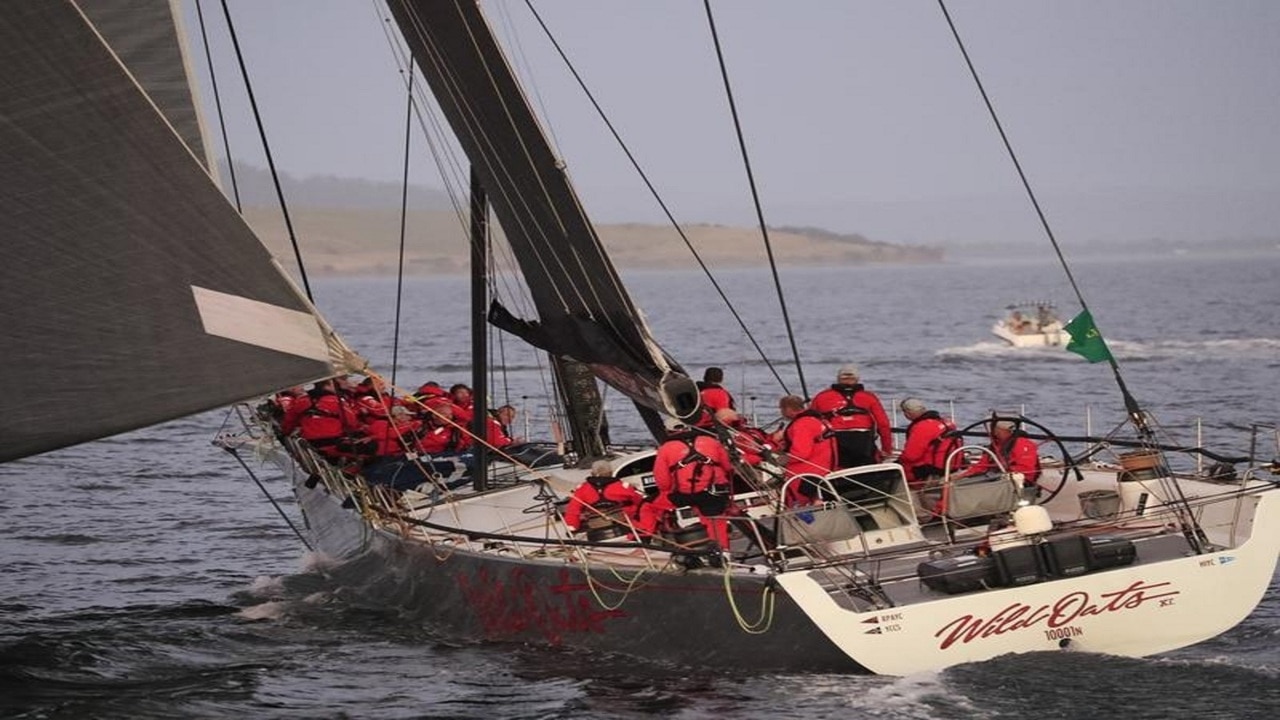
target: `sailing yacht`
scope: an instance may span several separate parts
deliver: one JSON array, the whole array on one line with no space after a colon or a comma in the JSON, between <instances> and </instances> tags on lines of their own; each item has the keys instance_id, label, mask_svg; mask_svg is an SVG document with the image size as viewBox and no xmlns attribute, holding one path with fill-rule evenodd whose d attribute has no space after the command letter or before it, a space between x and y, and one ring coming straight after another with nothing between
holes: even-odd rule
<instances>
[{"instance_id":1,"label":"sailing yacht","mask_svg":"<svg viewBox=\"0 0 1280 720\"><path fill-rule=\"evenodd\" d=\"M1085 439L1087 450L1046 462L1038 487L1007 471L975 482L945 476L928 514L897 463L886 462L814 476L819 502L796 507L784 502L787 478L764 479L732 497L733 542L713 548L695 532L634 539L635 531L574 536L562 521L563 504L594 462L607 462L614 476L645 490L651 485L656 452L612 447L601 434L590 391L598 380L628 397L656 439L700 410L696 385L657 341L614 268L479 6L468 0L389 0L388 13L472 166L474 224L484 225L483 195L502 228L534 304L531 316L495 303L488 322L548 353L567 388L572 436L564 462L548 468L481 460L468 487L435 480L402 493L371 482L277 425L264 398L283 388L378 372L340 338L237 214L210 175L203 151L127 53L113 45L110 23L69 0L5 4L0 16L0 146L6 186L0 211L14 262L5 266L0 300L27 311L10 319L7 359L27 373L7 397L28 413L0 413L0 460L16 459L217 407L234 406L245 429L216 438L225 450L274 456L295 493L313 547L334 559L333 573L355 591L397 606L442 634L465 639L559 647L679 665L755 671L867 672L902 675L1014 653L1069 649L1140 657L1200 642L1238 624L1264 597L1280 554L1280 504L1273 464L1159 443L1150 433ZM1199 473L1198 455L1231 466ZM1141 407L1126 403L1139 430L1147 427ZM956 452L987 453L975 444Z\"/></svg>"}]
</instances>

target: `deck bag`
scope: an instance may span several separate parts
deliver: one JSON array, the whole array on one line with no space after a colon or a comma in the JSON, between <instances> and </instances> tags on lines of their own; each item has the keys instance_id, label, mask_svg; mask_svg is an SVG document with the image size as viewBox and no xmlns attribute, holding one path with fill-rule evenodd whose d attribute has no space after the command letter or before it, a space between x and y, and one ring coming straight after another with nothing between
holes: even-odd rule
<instances>
[{"instance_id":1,"label":"deck bag","mask_svg":"<svg viewBox=\"0 0 1280 720\"><path fill-rule=\"evenodd\" d=\"M1089 569L1094 570L1125 566L1133 563L1136 558L1136 548L1130 539L1111 536L1093 536L1087 538L1087 546Z\"/></svg>"},{"instance_id":2,"label":"deck bag","mask_svg":"<svg viewBox=\"0 0 1280 720\"><path fill-rule=\"evenodd\" d=\"M1045 567L1049 575L1056 577L1073 577L1089 572L1089 540L1082 535L1071 535L1048 540L1040 546Z\"/></svg>"},{"instance_id":3,"label":"deck bag","mask_svg":"<svg viewBox=\"0 0 1280 720\"><path fill-rule=\"evenodd\" d=\"M948 594L957 594L996 586L997 576L994 560L990 557L971 555L961 555L928 561L918 565L917 572L922 582L930 589Z\"/></svg>"},{"instance_id":4,"label":"deck bag","mask_svg":"<svg viewBox=\"0 0 1280 720\"><path fill-rule=\"evenodd\" d=\"M1019 586L1037 583L1045 579L1046 573L1041 558L1040 549L1035 545L1022 545L998 550L992 553L994 559L997 576L997 584L1002 587Z\"/></svg>"},{"instance_id":5,"label":"deck bag","mask_svg":"<svg viewBox=\"0 0 1280 720\"><path fill-rule=\"evenodd\" d=\"M1012 483L1002 479L995 474L958 479L926 492L936 493L940 496L946 516L955 519L961 519L988 516L1010 512L1018 507L1019 497Z\"/></svg>"}]
</instances>

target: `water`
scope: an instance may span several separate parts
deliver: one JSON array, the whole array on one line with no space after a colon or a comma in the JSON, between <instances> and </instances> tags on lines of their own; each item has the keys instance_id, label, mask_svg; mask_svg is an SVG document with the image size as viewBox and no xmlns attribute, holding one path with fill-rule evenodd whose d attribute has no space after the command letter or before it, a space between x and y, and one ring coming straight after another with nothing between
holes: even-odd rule
<instances>
[{"instance_id":1,"label":"water","mask_svg":"<svg viewBox=\"0 0 1280 720\"><path fill-rule=\"evenodd\" d=\"M589 718L602 717L745 718L1096 718L1124 709L1126 718L1271 718L1280 704L1280 581L1250 618L1218 639L1163 656L1138 660L1058 653L1007 658L906 678L792 675L757 677L639 668L624 660L521 648L448 644L382 608L357 606L337 587L234 460L209 445L225 414L211 413L0 467L0 539L0 716L37 718L236 717L271 718ZM867 386L887 400L915 394L972 422L993 408L1020 409L1063 434L1083 431L1090 407L1095 429L1109 427L1121 407L1110 370L1060 350L1005 350L987 331L1008 301L1050 298L1068 315L1076 309L1056 267L1022 262L953 262L945 265L784 270L809 393L830 382L839 364L857 362ZM1280 422L1279 255L1220 259L1185 257L1080 262L1073 268L1135 396L1173 433L1194 439L1196 417L1205 419L1209 441L1245 450L1249 425ZM661 341L697 376L707 364L723 365L740 404L754 402L764 421L781 391L768 366L745 350L741 331L695 274L644 272L626 276ZM469 382L464 322L465 280L435 278L408 282L398 373L400 384ZM345 279L315 282L316 299L340 330L383 368L390 366L393 280ZM767 274L741 271L719 277L791 391L801 389ZM534 436L544 435L545 405L536 355L522 356L508 341L502 348L513 371L493 377L494 399L522 405ZM608 398L616 436L639 438L640 430L618 397ZM268 488L294 516L283 482L263 473Z\"/></svg>"}]
</instances>

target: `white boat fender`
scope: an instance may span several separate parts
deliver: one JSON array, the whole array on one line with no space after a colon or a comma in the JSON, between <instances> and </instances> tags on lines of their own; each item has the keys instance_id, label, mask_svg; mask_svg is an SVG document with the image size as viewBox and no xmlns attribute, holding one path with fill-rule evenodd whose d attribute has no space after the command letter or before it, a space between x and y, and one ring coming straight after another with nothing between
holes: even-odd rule
<instances>
[{"instance_id":1,"label":"white boat fender","mask_svg":"<svg viewBox=\"0 0 1280 720\"><path fill-rule=\"evenodd\" d=\"M1042 505L1025 505L1017 509L1013 514L1014 525L1018 533L1023 536L1042 535L1053 530L1053 522L1048 512Z\"/></svg>"}]
</instances>

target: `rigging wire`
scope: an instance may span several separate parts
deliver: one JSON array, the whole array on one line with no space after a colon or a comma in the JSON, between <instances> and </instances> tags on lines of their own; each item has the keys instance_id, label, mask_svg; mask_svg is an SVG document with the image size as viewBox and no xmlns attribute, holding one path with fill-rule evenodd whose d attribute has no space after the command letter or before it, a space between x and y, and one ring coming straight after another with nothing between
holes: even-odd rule
<instances>
[{"instance_id":1,"label":"rigging wire","mask_svg":"<svg viewBox=\"0 0 1280 720\"><path fill-rule=\"evenodd\" d=\"M764 216L743 133L711 7L710 0L704 0L704 6L719 65L727 99L732 116L735 130L765 248L768 256L770 269L779 301L787 336L795 363L803 397L809 399L804 373L788 310Z\"/></svg>"},{"instance_id":2,"label":"rigging wire","mask_svg":"<svg viewBox=\"0 0 1280 720\"><path fill-rule=\"evenodd\" d=\"M548 274L554 265L563 274L571 274L563 256L555 251L552 238L547 236L546 229L535 225L527 227L526 219L537 216L528 198L510 193L509 186L514 184L513 169L501 163L501 158L489 151L490 140L475 122L469 122L468 127L454 131L459 135L465 134L484 151L485 160L494 176L507 181L498 183L498 187L488 189L491 195L499 195L513 208L521 210L515 219L522 224L517 228L508 228L508 232L518 231L530 240L528 248ZM452 68L445 65L443 56L439 53L437 41L429 26L415 13L413 17L415 36L427 50L426 55L417 58L418 63L428 63L437 70L442 77L448 78L452 89L448 91L452 100L472 118L477 117L477 111L460 90L460 81L454 76ZM591 305L584 296L581 287L552 287L557 300L566 312L571 308L570 294L589 312L593 311ZM563 235L563 221L557 214L554 219ZM544 196L542 200L546 209L554 211L554 207ZM411 7L406 6L406 12L414 12ZM595 286L589 283L589 289L594 290ZM612 324L612 318L605 319Z\"/></svg>"},{"instance_id":3,"label":"rigging wire","mask_svg":"<svg viewBox=\"0 0 1280 720\"><path fill-rule=\"evenodd\" d=\"M698 264L725 305L761 358L786 393L791 393L773 364L727 296L722 287L669 208L593 94L530 0L525 0L526 5L597 113L667 218Z\"/></svg>"},{"instance_id":4,"label":"rigging wire","mask_svg":"<svg viewBox=\"0 0 1280 720\"><path fill-rule=\"evenodd\" d=\"M256 100L227 2L222 0L221 4L234 50L254 119L270 171L273 184L295 256L304 290L308 300L314 304L314 298L310 286L297 237L291 219L262 121L261 115Z\"/></svg>"},{"instance_id":5,"label":"rigging wire","mask_svg":"<svg viewBox=\"0 0 1280 720\"><path fill-rule=\"evenodd\" d=\"M242 212L242 207L235 170L230 148L224 113L221 102L221 96L219 92L216 73L202 10L201 0L197 0L195 4L202 42L205 50L206 62L209 72L213 95L227 166L235 206L238 212ZM211 159L214 165L209 171L212 176L218 177L216 160Z\"/></svg>"},{"instance_id":6,"label":"rigging wire","mask_svg":"<svg viewBox=\"0 0 1280 720\"><path fill-rule=\"evenodd\" d=\"M267 498L272 505L308 551L314 551L313 547L298 527L287 514L247 463L235 449L231 447L224 448L235 458Z\"/></svg>"},{"instance_id":7,"label":"rigging wire","mask_svg":"<svg viewBox=\"0 0 1280 720\"><path fill-rule=\"evenodd\" d=\"M937 1L960 51L1025 190L1083 311L1092 317L1087 304L1007 135L945 4L945 0ZM1147 443L1154 443L1156 438L1147 418L1124 381L1118 363L1109 351L1106 358L1111 368L1129 417L1142 440ZM1181 486L1175 485L1175 512L1179 515L1184 535L1192 548L1202 553L1209 542L1207 537L1194 515L1187 498L1181 491Z\"/></svg>"},{"instance_id":8,"label":"rigging wire","mask_svg":"<svg viewBox=\"0 0 1280 720\"><path fill-rule=\"evenodd\" d=\"M986 90L952 19L944 0L937 1L953 36L1014 167L1025 191L1064 271L1071 287L1080 304L1083 311L1091 313L1064 255L998 116ZM1145 415L1124 382L1118 363L1109 352L1107 360L1112 370L1131 421L1143 437L1151 438L1152 432L1148 425Z\"/></svg>"},{"instance_id":9,"label":"rigging wire","mask_svg":"<svg viewBox=\"0 0 1280 720\"><path fill-rule=\"evenodd\" d=\"M449 142L445 125L424 83L413 85L406 83L406 90L417 100L413 106L414 118L426 143L433 162L440 172L444 189L461 233L465 236L468 226L468 214L462 210L464 203L461 177L466 173L456 147ZM537 315L528 290L519 274L508 271L518 266L509 244L495 241L489 263L491 269L489 281L492 297L501 299L507 307L526 316ZM393 23L386 13L386 7L373 3L390 54L404 79L407 67L412 74L414 62L400 36L389 31ZM503 332L493 330L499 341L503 404L511 404L511 390L508 384L506 347L502 342ZM551 391L547 386L547 371L540 361L541 357L535 353L534 358L544 397L550 398ZM526 424L534 414L531 407L522 402ZM505 267L505 272L492 272ZM521 395L526 401L529 396Z\"/></svg>"},{"instance_id":10,"label":"rigging wire","mask_svg":"<svg viewBox=\"0 0 1280 720\"><path fill-rule=\"evenodd\" d=\"M413 63L408 64L407 100L405 128L401 207L400 212L400 226L395 303L391 373L392 386L396 384L401 323L401 313L403 302L403 291L408 203L408 193L410 173L411 141L415 105L413 93L414 87L414 78Z\"/></svg>"}]
</instances>

